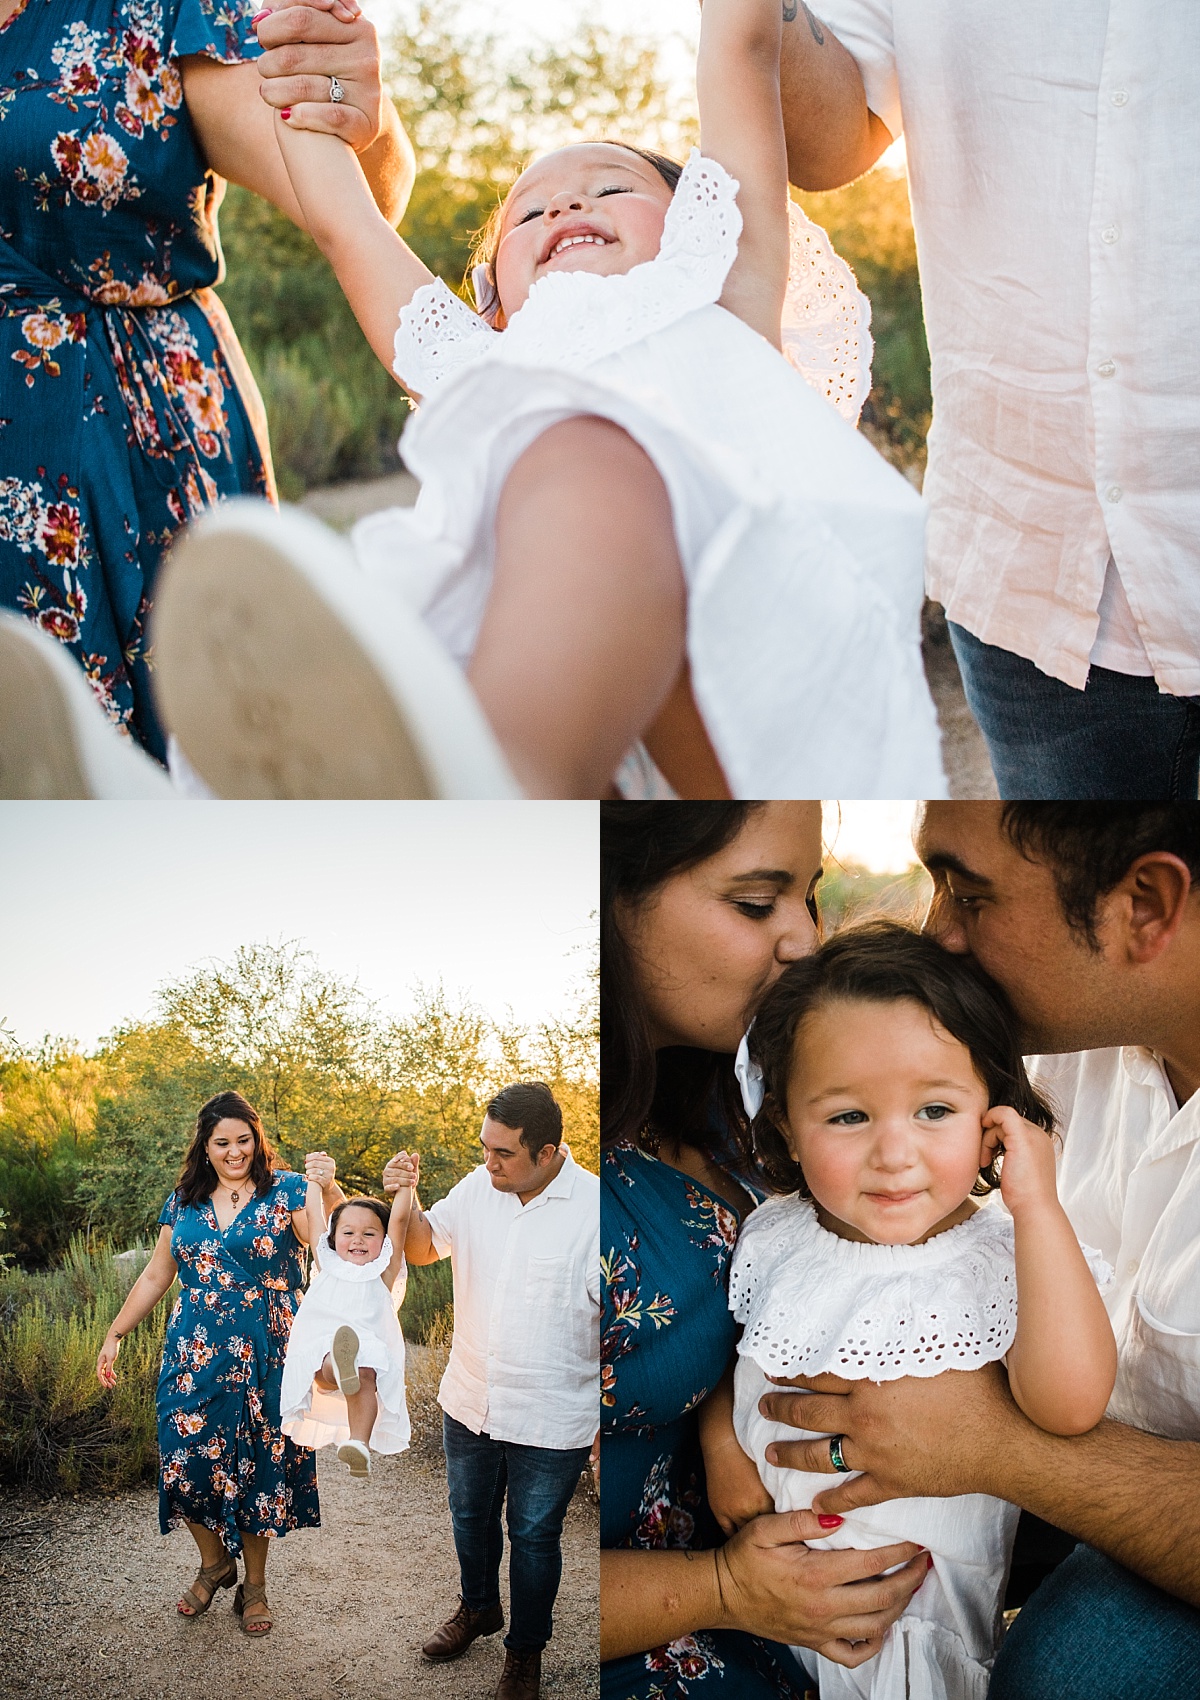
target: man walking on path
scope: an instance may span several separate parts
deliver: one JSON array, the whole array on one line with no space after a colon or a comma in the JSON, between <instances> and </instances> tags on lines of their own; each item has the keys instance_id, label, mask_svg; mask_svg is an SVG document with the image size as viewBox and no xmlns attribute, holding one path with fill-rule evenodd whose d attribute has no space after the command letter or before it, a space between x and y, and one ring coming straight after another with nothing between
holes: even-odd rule
<instances>
[{"instance_id":1,"label":"man walking on path","mask_svg":"<svg viewBox=\"0 0 1200 1700\"><path fill-rule=\"evenodd\" d=\"M423 1653L435 1662L458 1658L476 1638L504 1627L498 1573L503 1547L500 1511L506 1496L509 1543L510 1624L496 1700L537 1700L542 1649L549 1640L562 1565L560 1539L565 1512L596 1435L599 1404L599 1181L578 1166L561 1140L562 1113L546 1085L518 1082L489 1102L480 1137L486 1160L425 1213L413 1205L404 1250L409 1264L427 1264L449 1255L453 1265L454 1331L451 1355L439 1390L451 1514L461 1580L460 1609L424 1644Z\"/></svg>"},{"instance_id":2,"label":"man walking on path","mask_svg":"<svg viewBox=\"0 0 1200 1700\"><path fill-rule=\"evenodd\" d=\"M1196 800L1200 748L1200 295L1193 284L1200 241L1196 164L1200 118L1193 73L1200 54L1200 8L1191 0L1085 0L1057 8L1039 0L965 6L961 0L814 0L819 19L805 5L785 4L780 83L791 181L808 190L831 189L863 173L903 131L931 363L933 413L927 478L927 591L945 606L968 700L988 744L1001 798Z\"/></svg>"}]
</instances>

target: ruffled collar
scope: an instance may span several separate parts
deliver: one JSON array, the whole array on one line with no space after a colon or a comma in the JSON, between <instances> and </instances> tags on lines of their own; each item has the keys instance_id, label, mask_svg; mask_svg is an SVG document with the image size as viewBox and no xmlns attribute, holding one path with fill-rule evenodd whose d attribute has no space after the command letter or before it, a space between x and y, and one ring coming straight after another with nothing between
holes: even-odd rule
<instances>
[{"instance_id":1,"label":"ruffled collar","mask_svg":"<svg viewBox=\"0 0 1200 1700\"><path fill-rule=\"evenodd\" d=\"M320 1272L340 1281L351 1283L363 1283L383 1277L392 1259L394 1249L389 1236L385 1234L382 1250L375 1260L366 1265L354 1265L341 1258L332 1247L327 1229L318 1242L316 1247Z\"/></svg>"}]
</instances>

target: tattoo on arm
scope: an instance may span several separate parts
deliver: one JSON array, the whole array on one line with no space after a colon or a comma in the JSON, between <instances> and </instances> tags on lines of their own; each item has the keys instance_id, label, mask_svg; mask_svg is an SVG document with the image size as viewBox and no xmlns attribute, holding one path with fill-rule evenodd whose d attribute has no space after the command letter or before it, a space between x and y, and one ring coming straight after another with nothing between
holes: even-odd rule
<instances>
[{"instance_id":1,"label":"tattoo on arm","mask_svg":"<svg viewBox=\"0 0 1200 1700\"><path fill-rule=\"evenodd\" d=\"M788 23L794 21L797 15L798 7L798 0L783 0L782 14L783 22Z\"/></svg>"},{"instance_id":2,"label":"tattoo on arm","mask_svg":"<svg viewBox=\"0 0 1200 1700\"><path fill-rule=\"evenodd\" d=\"M819 22L804 0L800 0L812 35L818 45L824 45L825 38ZM793 16L795 15L793 3Z\"/></svg>"}]
</instances>

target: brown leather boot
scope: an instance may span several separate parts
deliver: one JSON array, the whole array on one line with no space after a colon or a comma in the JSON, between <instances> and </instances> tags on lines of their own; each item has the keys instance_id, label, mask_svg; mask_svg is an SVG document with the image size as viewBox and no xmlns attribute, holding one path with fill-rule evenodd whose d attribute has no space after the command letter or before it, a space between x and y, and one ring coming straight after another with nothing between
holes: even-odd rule
<instances>
[{"instance_id":1,"label":"brown leather boot","mask_svg":"<svg viewBox=\"0 0 1200 1700\"><path fill-rule=\"evenodd\" d=\"M541 1649L515 1650L506 1648L504 1668L495 1695L495 1700L540 1700Z\"/></svg>"},{"instance_id":2,"label":"brown leather boot","mask_svg":"<svg viewBox=\"0 0 1200 1700\"><path fill-rule=\"evenodd\" d=\"M461 1657L477 1637L493 1634L504 1627L503 1613L501 1603L477 1611L460 1602L459 1608L450 1620L443 1624L423 1646L422 1651L425 1657L436 1662L445 1662Z\"/></svg>"}]
</instances>

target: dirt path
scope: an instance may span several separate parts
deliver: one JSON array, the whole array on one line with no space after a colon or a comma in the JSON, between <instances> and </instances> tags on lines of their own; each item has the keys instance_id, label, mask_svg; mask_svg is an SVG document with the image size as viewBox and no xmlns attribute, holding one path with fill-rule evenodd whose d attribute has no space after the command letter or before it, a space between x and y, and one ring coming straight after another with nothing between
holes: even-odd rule
<instances>
[{"instance_id":1,"label":"dirt path","mask_svg":"<svg viewBox=\"0 0 1200 1700\"><path fill-rule=\"evenodd\" d=\"M925 669L937 712L942 738L942 752L952 798L995 798L997 791L984 741L967 704L942 612L936 604L927 603L923 623L923 649ZM309 492L300 505L337 530L346 531L363 515L385 507L412 505L420 488L410 473L399 472L383 478L329 486Z\"/></svg>"},{"instance_id":2,"label":"dirt path","mask_svg":"<svg viewBox=\"0 0 1200 1700\"><path fill-rule=\"evenodd\" d=\"M192 1623L176 1616L174 1602L195 1571L195 1547L185 1530L164 1539L158 1534L156 1493L146 1488L109 1500L3 1501L0 1514L0 1696L33 1700L62 1694L88 1700L319 1700L490 1700L502 1665L501 1636L482 1639L454 1664L434 1666L421 1659L419 1644L457 1605L457 1574L441 1459L427 1451L377 1460L370 1483L353 1483L330 1448L317 1455L322 1528L295 1532L275 1545L267 1572L276 1628L260 1643L246 1638L231 1610L232 1591L220 1592L209 1613ZM543 1658L545 1700L597 1700L598 1525L596 1508L578 1494L569 1509L564 1539L564 1576L555 1615L555 1637Z\"/></svg>"}]
</instances>

